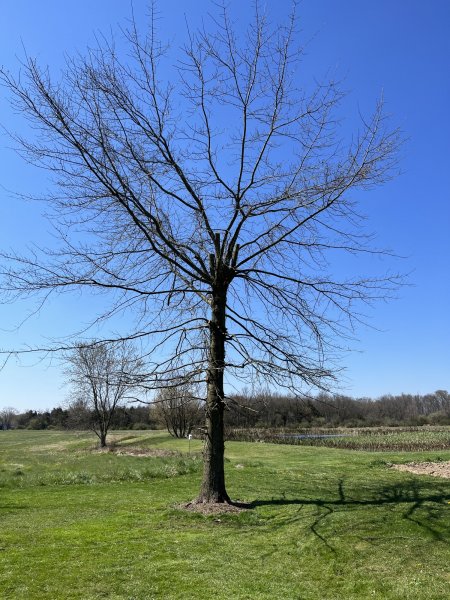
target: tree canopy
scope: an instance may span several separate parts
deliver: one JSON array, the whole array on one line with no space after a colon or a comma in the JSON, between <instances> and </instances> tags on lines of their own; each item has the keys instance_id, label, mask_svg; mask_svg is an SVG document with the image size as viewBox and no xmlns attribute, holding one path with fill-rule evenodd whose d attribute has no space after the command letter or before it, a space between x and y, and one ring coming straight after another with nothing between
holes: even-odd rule
<instances>
[{"instance_id":1,"label":"tree canopy","mask_svg":"<svg viewBox=\"0 0 450 600\"><path fill-rule=\"evenodd\" d=\"M103 321L127 309L135 315L135 329L116 335L116 339L146 339L147 387L169 387L181 381L206 388L206 436L205 469L199 501L228 501L223 468L223 414L226 404L224 373L233 381L262 381L300 393L304 387L326 388L334 376L330 356L359 318L358 305L387 295L396 282L392 277L339 276L330 269L329 256L372 252L359 226L357 193L380 183L392 176L399 135L387 125L381 101L351 139L340 129L336 109L343 96L334 81L302 87L300 64L304 56L297 42L296 15L290 15L283 26L272 26L258 5L245 33L239 35L225 7L203 29L188 34L175 66L166 59L167 48L158 40L154 16L143 33L134 21L125 33L128 55L120 57L112 40L101 38L98 47L68 61L63 77L57 82L31 58L26 58L20 78L4 71L0 75L11 91L14 104L34 125L36 137L16 138L26 157L49 170L57 186L47 199L52 207L51 219L60 235L60 248L24 255L8 255L2 286L9 295L28 293L49 294L80 287L107 292L112 302L99 317Z\"/></svg>"}]
</instances>

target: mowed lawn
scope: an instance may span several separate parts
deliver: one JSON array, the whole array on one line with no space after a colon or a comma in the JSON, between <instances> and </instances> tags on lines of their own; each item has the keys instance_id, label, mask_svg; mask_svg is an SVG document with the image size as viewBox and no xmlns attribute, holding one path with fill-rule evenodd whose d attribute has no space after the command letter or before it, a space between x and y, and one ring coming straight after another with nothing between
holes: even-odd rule
<instances>
[{"instance_id":1,"label":"mowed lawn","mask_svg":"<svg viewBox=\"0 0 450 600\"><path fill-rule=\"evenodd\" d=\"M450 480L409 474L390 469L390 463L417 460L450 460L450 449L430 452L368 452L330 448L235 442L226 443L228 491L234 499L253 503L251 508L238 513L204 515L183 510L180 505L196 497L201 475L201 441L173 440L163 432L114 432L115 452L97 452L93 435L87 433L11 431L0 433L0 599L189 599L295 599L340 600L373 598L402 600L445 599L450 598ZM135 455L141 447L151 454Z\"/></svg>"}]
</instances>

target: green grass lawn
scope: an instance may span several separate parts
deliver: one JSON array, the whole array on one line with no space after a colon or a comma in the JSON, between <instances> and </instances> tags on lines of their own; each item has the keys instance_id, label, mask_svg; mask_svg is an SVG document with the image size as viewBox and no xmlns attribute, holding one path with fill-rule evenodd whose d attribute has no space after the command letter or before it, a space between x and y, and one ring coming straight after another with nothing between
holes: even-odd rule
<instances>
[{"instance_id":1,"label":"green grass lawn","mask_svg":"<svg viewBox=\"0 0 450 600\"><path fill-rule=\"evenodd\" d=\"M157 457L94 452L95 438L87 433L13 431L0 433L0 599L8 599L184 599L291 599L340 600L368 598L429 600L450 598L450 480L414 475L389 469L389 463L419 460L450 459L450 449L427 452L368 452L330 448L235 442L227 443L227 477L230 496L254 505L241 513L206 516L182 510L177 506L194 498L199 488L201 469L201 442L193 440L189 451L187 440L173 440L162 432L115 432L117 449L142 447L159 451Z\"/></svg>"}]
</instances>

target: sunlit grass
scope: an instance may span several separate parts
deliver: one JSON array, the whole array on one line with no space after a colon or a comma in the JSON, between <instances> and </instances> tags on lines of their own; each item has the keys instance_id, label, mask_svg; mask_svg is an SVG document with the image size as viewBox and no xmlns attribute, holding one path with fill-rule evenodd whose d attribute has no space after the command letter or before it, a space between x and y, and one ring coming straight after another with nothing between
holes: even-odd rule
<instances>
[{"instance_id":1,"label":"sunlit grass","mask_svg":"<svg viewBox=\"0 0 450 600\"><path fill-rule=\"evenodd\" d=\"M236 442L227 443L227 481L231 497L252 503L253 508L240 513L206 516L181 510L180 505L194 498L199 488L201 440L192 440L189 451L188 440L173 440L163 432L114 432L117 452L97 452L94 436L85 433L0 431L0 563L2 599L169 599L273 599L358 600L367 598L428 600L447 599L450 582L450 481L390 470L389 463L442 458L450 461L450 452L357 452L350 450ZM119 453L121 449L145 448L155 453L143 457Z\"/></svg>"}]
</instances>

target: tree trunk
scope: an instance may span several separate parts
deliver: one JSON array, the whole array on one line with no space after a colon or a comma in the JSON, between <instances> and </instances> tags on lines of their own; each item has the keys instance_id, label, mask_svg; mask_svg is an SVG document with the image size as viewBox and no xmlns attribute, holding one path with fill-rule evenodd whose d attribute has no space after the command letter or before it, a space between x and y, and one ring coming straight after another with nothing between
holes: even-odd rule
<instances>
[{"instance_id":1,"label":"tree trunk","mask_svg":"<svg viewBox=\"0 0 450 600\"><path fill-rule=\"evenodd\" d=\"M206 417L203 479L199 496L197 502L202 503L218 503L231 502L225 487L224 458L224 381L225 345L226 331L225 322L226 288L215 289L212 298L212 317L210 323L210 337L209 360L207 375Z\"/></svg>"},{"instance_id":2,"label":"tree trunk","mask_svg":"<svg viewBox=\"0 0 450 600\"><path fill-rule=\"evenodd\" d=\"M101 431L99 436L100 444L100 448L104 448L107 446L106 441L106 432Z\"/></svg>"}]
</instances>

